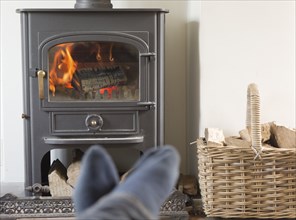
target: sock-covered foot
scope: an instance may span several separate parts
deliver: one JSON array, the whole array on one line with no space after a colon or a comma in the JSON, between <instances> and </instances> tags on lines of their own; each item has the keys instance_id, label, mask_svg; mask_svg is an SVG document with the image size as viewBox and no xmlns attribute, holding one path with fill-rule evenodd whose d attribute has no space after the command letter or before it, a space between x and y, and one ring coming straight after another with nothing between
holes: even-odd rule
<instances>
[{"instance_id":1,"label":"sock-covered foot","mask_svg":"<svg viewBox=\"0 0 296 220\"><path fill-rule=\"evenodd\" d=\"M114 187L119 183L119 178L117 170L111 158L107 152L102 147L95 145L90 148L86 153L83 158L80 173L74 192L74 202L76 211L79 213L83 211L95 203L99 199L114 189Z\"/></svg>"},{"instance_id":2,"label":"sock-covered foot","mask_svg":"<svg viewBox=\"0 0 296 220\"><path fill-rule=\"evenodd\" d=\"M173 147L169 146L165 146L157 149L150 150L145 153L138 161L132 169L132 172L127 177L113 192L114 193L119 192L129 194L137 198L148 210L152 215L157 216L160 208L163 203L170 193L174 187L179 176L179 168L180 158L178 153Z\"/></svg>"}]
</instances>

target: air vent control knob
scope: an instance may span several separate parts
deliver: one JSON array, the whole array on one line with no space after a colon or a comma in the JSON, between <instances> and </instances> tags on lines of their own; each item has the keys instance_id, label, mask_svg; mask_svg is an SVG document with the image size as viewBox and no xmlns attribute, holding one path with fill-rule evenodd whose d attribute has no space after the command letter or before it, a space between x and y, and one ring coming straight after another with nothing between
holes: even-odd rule
<instances>
[{"instance_id":1,"label":"air vent control knob","mask_svg":"<svg viewBox=\"0 0 296 220\"><path fill-rule=\"evenodd\" d=\"M103 120L101 116L96 114L90 114L92 115L88 115L85 121L85 123L88 129L92 131L96 131L101 130L101 129L103 125Z\"/></svg>"}]
</instances>

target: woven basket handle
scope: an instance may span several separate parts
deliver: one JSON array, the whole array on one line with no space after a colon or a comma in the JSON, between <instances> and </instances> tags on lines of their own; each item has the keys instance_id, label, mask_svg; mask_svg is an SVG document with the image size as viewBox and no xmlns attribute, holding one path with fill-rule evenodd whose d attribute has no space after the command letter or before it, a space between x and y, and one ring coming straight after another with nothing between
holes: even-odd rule
<instances>
[{"instance_id":1,"label":"woven basket handle","mask_svg":"<svg viewBox=\"0 0 296 220\"><path fill-rule=\"evenodd\" d=\"M254 159L258 158L257 157L261 158L260 152L261 154L262 150L262 144L261 140L262 138L261 131L260 110L260 98L259 91L256 84L253 83L248 86L247 95L247 109L246 126L249 131L250 135L251 133L252 144L251 148L254 150L255 154L256 154Z\"/></svg>"}]
</instances>

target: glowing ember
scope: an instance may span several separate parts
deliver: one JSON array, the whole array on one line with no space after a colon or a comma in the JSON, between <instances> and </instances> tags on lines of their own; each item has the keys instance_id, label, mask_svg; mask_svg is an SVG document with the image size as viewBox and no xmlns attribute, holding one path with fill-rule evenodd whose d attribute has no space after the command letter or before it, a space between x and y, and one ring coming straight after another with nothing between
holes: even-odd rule
<instances>
[{"instance_id":1,"label":"glowing ember","mask_svg":"<svg viewBox=\"0 0 296 220\"><path fill-rule=\"evenodd\" d=\"M113 86L111 87L103 88L99 90L100 94L103 95L104 95L105 91L107 92L108 96L108 98L112 98L112 93L113 91L117 91L118 89L118 87L117 86Z\"/></svg>"}]
</instances>

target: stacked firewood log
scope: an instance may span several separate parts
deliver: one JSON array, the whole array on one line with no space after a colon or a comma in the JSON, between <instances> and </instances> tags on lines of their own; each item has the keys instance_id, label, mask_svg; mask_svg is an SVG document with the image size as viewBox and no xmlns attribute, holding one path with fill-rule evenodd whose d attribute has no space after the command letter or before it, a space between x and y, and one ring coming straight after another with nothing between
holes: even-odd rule
<instances>
[{"instance_id":1,"label":"stacked firewood log","mask_svg":"<svg viewBox=\"0 0 296 220\"><path fill-rule=\"evenodd\" d=\"M80 170L81 159L83 155L83 152L79 150L76 150L75 153L76 154L71 164L70 164L67 169L59 159L57 159L52 163L51 168L48 175L49 187L51 196L56 197L67 197L72 196L73 190L75 186Z\"/></svg>"},{"instance_id":2,"label":"stacked firewood log","mask_svg":"<svg viewBox=\"0 0 296 220\"><path fill-rule=\"evenodd\" d=\"M296 130L280 125L279 125L274 122L270 122L261 125L261 130L262 142L263 146L268 146L282 148L296 148ZM209 144L214 145L232 145L246 147L251 147L251 141L250 130L246 129L239 131L239 136L224 137L223 130L216 128L205 128L205 141Z\"/></svg>"}]
</instances>

